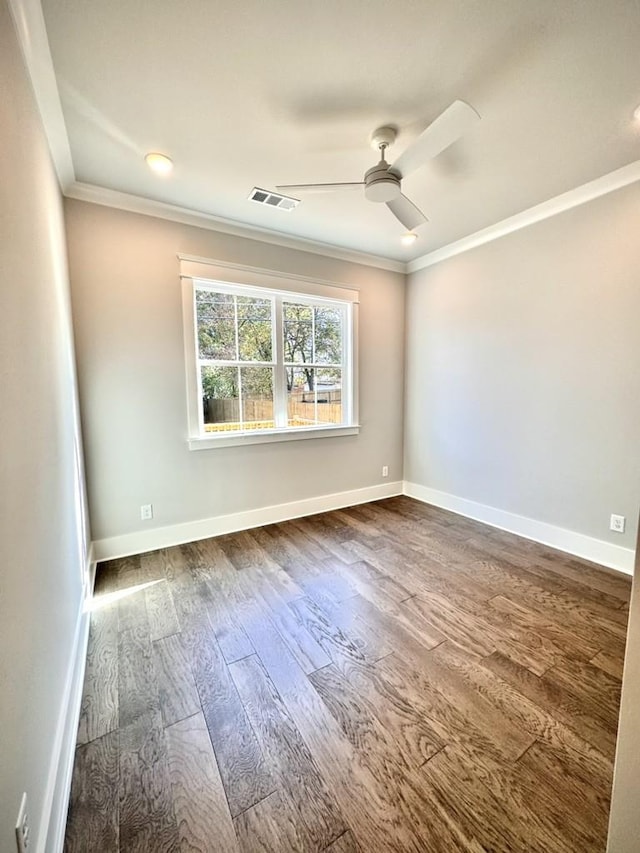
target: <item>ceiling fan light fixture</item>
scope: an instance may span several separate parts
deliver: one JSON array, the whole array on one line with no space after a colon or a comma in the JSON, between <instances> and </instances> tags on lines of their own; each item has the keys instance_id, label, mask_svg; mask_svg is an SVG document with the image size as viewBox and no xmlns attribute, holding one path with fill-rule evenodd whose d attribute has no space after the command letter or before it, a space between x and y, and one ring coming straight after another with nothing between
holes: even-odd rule
<instances>
[{"instance_id":1,"label":"ceiling fan light fixture","mask_svg":"<svg viewBox=\"0 0 640 853\"><path fill-rule=\"evenodd\" d=\"M398 198L401 194L400 177L390 171L387 163L383 159L377 164L365 172L365 188L364 193L366 198L373 202L388 202Z\"/></svg>"},{"instance_id":2,"label":"ceiling fan light fixture","mask_svg":"<svg viewBox=\"0 0 640 853\"><path fill-rule=\"evenodd\" d=\"M403 245L407 246L411 245L418 239L418 235L413 232L407 232L401 237L401 241Z\"/></svg>"},{"instance_id":3,"label":"ceiling fan light fixture","mask_svg":"<svg viewBox=\"0 0 640 853\"><path fill-rule=\"evenodd\" d=\"M158 174L165 175L169 174L173 169L173 161L166 155L156 152L150 152L145 155L145 160L150 169Z\"/></svg>"},{"instance_id":4,"label":"ceiling fan light fixture","mask_svg":"<svg viewBox=\"0 0 640 853\"><path fill-rule=\"evenodd\" d=\"M367 184L365 188L365 197L369 200L375 202L389 202L399 197L401 192L398 180L382 179Z\"/></svg>"}]
</instances>

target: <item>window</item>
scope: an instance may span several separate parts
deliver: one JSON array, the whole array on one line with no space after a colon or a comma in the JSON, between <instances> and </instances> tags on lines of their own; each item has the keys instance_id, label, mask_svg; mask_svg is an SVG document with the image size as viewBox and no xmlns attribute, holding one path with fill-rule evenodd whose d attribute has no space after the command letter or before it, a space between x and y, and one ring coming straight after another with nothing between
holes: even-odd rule
<instances>
[{"instance_id":1,"label":"window","mask_svg":"<svg viewBox=\"0 0 640 853\"><path fill-rule=\"evenodd\" d=\"M327 285L305 288L316 292L300 292L226 281L187 277L184 306L187 361L187 378L190 388L190 448L197 449L255 441L271 441L357 432L354 359L354 298L336 298Z\"/></svg>"}]
</instances>

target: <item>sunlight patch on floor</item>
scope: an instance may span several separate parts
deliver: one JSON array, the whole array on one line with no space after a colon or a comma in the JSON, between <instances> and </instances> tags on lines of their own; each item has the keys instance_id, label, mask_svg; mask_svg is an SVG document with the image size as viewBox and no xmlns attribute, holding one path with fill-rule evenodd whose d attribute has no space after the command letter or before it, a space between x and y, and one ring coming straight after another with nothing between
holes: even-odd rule
<instances>
[{"instance_id":1,"label":"sunlight patch on floor","mask_svg":"<svg viewBox=\"0 0 640 853\"><path fill-rule=\"evenodd\" d=\"M98 610L111 604L121 599L134 594L160 582L161 578L140 584L124 589L94 597L88 600L85 604L85 612Z\"/></svg>"}]
</instances>

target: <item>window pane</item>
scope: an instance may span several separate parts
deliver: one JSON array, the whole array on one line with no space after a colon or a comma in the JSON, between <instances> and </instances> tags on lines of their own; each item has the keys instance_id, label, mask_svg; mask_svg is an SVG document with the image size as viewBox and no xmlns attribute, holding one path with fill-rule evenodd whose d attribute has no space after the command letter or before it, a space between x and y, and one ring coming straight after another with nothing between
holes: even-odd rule
<instances>
[{"instance_id":1,"label":"window pane","mask_svg":"<svg viewBox=\"0 0 640 853\"><path fill-rule=\"evenodd\" d=\"M341 364L342 360L342 313L334 308L314 307L315 331L315 351L314 362L321 364Z\"/></svg>"},{"instance_id":2,"label":"window pane","mask_svg":"<svg viewBox=\"0 0 640 853\"><path fill-rule=\"evenodd\" d=\"M273 360L272 335L272 300L238 296L237 301L239 358L242 361L265 361L269 362Z\"/></svg>"},{"instance_id":3,"label":"window pane","mask_svg":"<svg viewBox=\"0 0 640 853\"><path fill-rule=\"evenodd\" d=\"M339 424L343 422L342 398L342 371L338 369L324 369L316 371L316 381L317 421L321 424L328 423Z\"/></svg>"},{"instance_id":4,"label":"window pane","mask_svg":"<svg viewBox=\"0 0 640 853\"><path fill-rule=\"evenodd\" d=\"M203 402L203 413L206 433L224 430L240 429L239 392L239 386L238 367L202 367L201 371Z\"/></svg>"},{"instance_id":5,"label":"window pane","mask_svg":"<svg viewBox=\"0 0 640 853\"><path fill-rule=\"evenodd\" d=\"M254 287L233 286L227 294L225 285L212 283L218 290L211 290L203 283L194 288L196 322L198 373L202 390L201 405L205 433L236 432L252 432L283 427L294 429L327 425L341 425L352 410L351 399L342 399L344 381L346 389L352 387L344 366L351 363L351 336L344 333L351 315L340 300L311 299L302 294L260 290ZM282 321L282 340L276 340L275 329ZM276 306L282 311L281 319L275 314ZM284 372L286 383L279 381Z\"/></svg>"},{"instance_id":6,"label":"window pane","mask_svg":"<svg viewBox=\"0 0 640 853\"><path fill-rule=\"evenodd\" d=\"M284 349L285 363L313 363L313 309L309 306L284 302L283 307Z\"/></svg>"},{"instance_id":7,"label":"window pane","mask_svg":"<svg viewBox=\"0 0 640 853\"><path fill-rule=\"evenodd\" d=\"M274 429L273 396L273 368L269 367L240 367L242 387L242 403L243 429Z\"/></svg>"},{"instance_id":8,"label":"window pane","mask_svg":"<svg viewBox=\"0 0 640 853\"><path fill-rule=\"evenodd\" d=\"M201 290L196 290L196 307L198 331L199 354L200 358L227 360L236 360L235 318L234 299L233 295Z\"/></svg>"},{"instance_id":9,"label":"window pane","mask_svg":"<svg viewBox=\"0 0 640 853\"><path fill-rule=\"evenodd\" d=\"M311 426L316 423L315 387L315 378L313 369L292 368L287 368L287 387L288 427L302 427Z\"/></svg>"}]
</instances>

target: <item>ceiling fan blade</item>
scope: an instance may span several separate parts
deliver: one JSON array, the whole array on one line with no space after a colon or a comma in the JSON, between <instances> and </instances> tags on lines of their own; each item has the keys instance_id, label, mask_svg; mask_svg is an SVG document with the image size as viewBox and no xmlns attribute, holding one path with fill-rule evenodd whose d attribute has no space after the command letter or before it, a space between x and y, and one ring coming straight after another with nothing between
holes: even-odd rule
<instances>
[{"instance_id":1,"label":"ceiling fan blade","mask_svg":"<svg viewBox=\"0 0 640 853\"><path fill-rule=\"evenodd\" d=\"M280 192L288 193L320 193L347 190L352 190L359 189L365 185L362 181L357 183L335 183L313 184L291 185L279 185L275 188Z\"/></svg>"},{"instance_id":2,"label":"ceiling fan blade","mask_svg":"<svg viewBox=\"0 0 640 853\"><path fill-rule=\"evenodd\" d=\"M403 152L391 166L392 170L403 177L425 164L429 159L433 158L467 132L480 118L479 114L468 104L460 100L456 100L428 126L416 140Z\"/></svg>"},{"instance_id":3,"label":"ceiling fan blade","mask_svg":"<svg viewBox=\"0 0 640 853\"><path fill-rule=\"evenodd\" d=\"M402 224L405 227L410 231L428 221L425 215L404 195L400 195L398 198L386 203L388 207L391 211Z\"/></svg>"}]
</instances>

